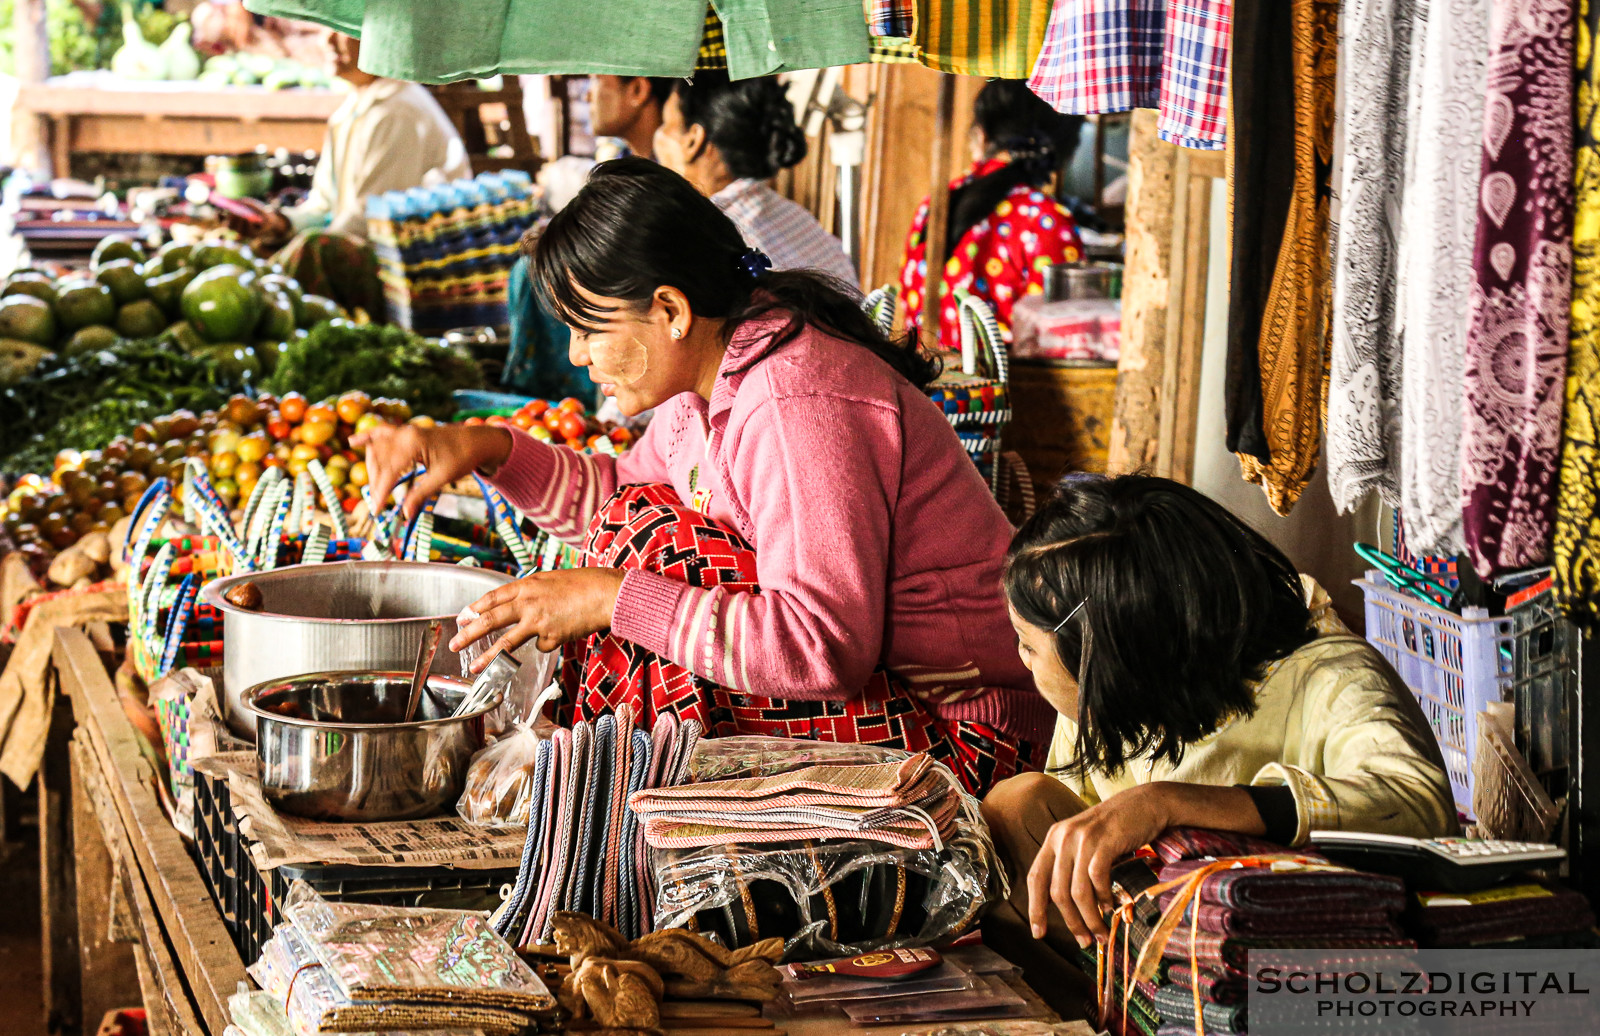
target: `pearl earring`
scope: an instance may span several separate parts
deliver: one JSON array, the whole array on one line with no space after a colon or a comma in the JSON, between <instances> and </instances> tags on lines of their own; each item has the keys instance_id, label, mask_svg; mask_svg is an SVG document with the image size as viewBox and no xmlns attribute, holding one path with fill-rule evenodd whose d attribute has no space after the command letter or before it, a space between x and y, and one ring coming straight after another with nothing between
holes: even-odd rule
<instances>
[{"instance_id":1,"label":"pearl earring","mask_svg":"<svg viewBox=\"0 0 1600 1036\"><path fill-rule=\"evenodd\" d=\"M671 329L671 337L674 339L681 339L683 336L683 331L679 328L675 327Z\"/></svg>"}]
</instances>

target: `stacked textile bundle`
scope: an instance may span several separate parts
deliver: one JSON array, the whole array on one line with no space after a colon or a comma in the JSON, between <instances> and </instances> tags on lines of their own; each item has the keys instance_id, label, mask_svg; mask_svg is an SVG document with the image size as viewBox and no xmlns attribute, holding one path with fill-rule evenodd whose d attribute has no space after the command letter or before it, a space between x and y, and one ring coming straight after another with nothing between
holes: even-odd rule
<instances>
[{"instance_id":1,"label":"stacked textile bundle","mask_svg":"<svg viewBox=\"0 0 1600 1036\"><path fill-rule=\"evenodd\" d=\"M511 896L495 921L495 929L518 946L549 942L556 913L565 910L588 914L633 939L652 930L653 883L638 819L625 805L633 794L682 782L702 728L693 719L680 725L674 713L662 712L650 734L635 728L631 707L624 705L593 723L580 721L539 744L534 765L532 807L520 871Z\"/></svg>"},{"instance_id":2,"label":"stacked textile bundle","mask_svg":"<svg viewBox=\"0 0 1600 1036\"><path fill-rule=\"evenodd\" d=\"M1423 947L1481 947L1530 948L1594 946L1595 916L1586 897L1576 891L1533 881L1467 893L1416 892L1406 919L1408 928Z\"/></svg>"},{"instance_id":3,"label":"stacked textile bundle","mask_svg":"<svg viewBox=\"0 0 1600 1036\"><path fill-rule=\"evenodd\" d=\"M1194 829L1174 829L1151 845L1150 880L1131 884L1149 890L1128 921L1118 920L1116 945L1107 951L1104 970L1109 988L1104 998L1110 1031L1158 1036L1182 1036L1200 1029L1223 1036L1248 1032L1245 1002L1248 952L1263 949L1345 949L1353 956L1416 948L1396 922L1406 903L1401 879L1339 867L1314 854L1292 852L1259 840ZM1176 912L1178 919L1151 974L1129 974L1161 921ZM1085 965L1093 970L1099 963L1091 951L1085 954Z\"/></svg>"},{"instance_id":4,"label":"stacked textile bundle","mask_svg":"<svg viewBox=\"0 0 1600 1036\"><path fill-rule=\"evenodd\" d=\"M818 765L776 775L709 782L642 792L630 797L631 810L645 820L645 841L655 849L683 849L731 843L760 844L824 838L862 838L910 849L937 849L952 837L960 802L959 792L925 752L904 759L869 765Z\"/></svg>"},{"instance_id":5,"label":"stacked textile bundle","mask_svg":"<svg viewBox=\"0 0 1600 1036\"><path fill-rule=\"evenodd\" d=\"M396 908L326 901L302 882L294 883L284 905L285 924L279 926L249 974L283 1007L295 1036L329 1033L476 1029L489 1036L514 1036L553 1021L557 1002L533 971L480 915L458 911Z\"/></svg>"}]
</instances>

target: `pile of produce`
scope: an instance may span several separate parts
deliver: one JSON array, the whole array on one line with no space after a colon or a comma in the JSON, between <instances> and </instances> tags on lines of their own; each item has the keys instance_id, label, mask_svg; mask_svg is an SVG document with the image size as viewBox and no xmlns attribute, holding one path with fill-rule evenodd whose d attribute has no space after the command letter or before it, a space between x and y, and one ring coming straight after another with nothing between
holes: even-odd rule
<instances>
[{"instance_id":1,"label":"pile of produce","mask_svg":"<svg viewBox=\"0 0 1600 1036\"><path fill-rule=\"evenodd\" d=\"M270 90L276 90L295 87L312 88L325 88L331 86L331 80L325 71L292 60L275 58L260 54L240 52L215 56L206 60L198 78L201 82L217 86L262 86Z\"/></svg>"},{"instance_id":2,"label":"pile of produce","mask_svg":"<svg viewBox=\"0 0 1600 1036\"><path fill-rule=\"evenodd\" d=\"M427 416L414 416L406 402L354 392L314 404L297 392L282 397L234 395L215 408L198 413L183 409L131 427L98 450L63 450L55 459L49 474L22 475L0 508L0 526L34 567L42 569L57 552L71 547L93 532L105 532L134 508L151 481L162 476L181 483L185 459L196 456L205 464L217 492L231 508L247 497L266 468L279 467L296 476L315 458L322 463L346 510L353 510L368 476L361 452L348 446L352 435L380 424L433 423Z\"/></svg>"},{"instance_id":3,"label":"pile of produce","mask_svg":"<svg viewBox=\"0 0 1600 1036\"><path fill-rule=\"evenodd\" d=\"M278 394L296 390L311 399L323 399L354 391L406 399L415 412L441 419L449 417L454 407L452 392L483 387L482 373L466 349L451 347L395 326L356 325L344 320L332 320L289 342L263 387Z\"/></svg>"},{"instance_id":4,"label":"pile of produce","mask_svg":"<svg viewBox=\"0 0 1600 1036\"><path fill-rule=\"evenodd\" d=\"M626 427L603 422L588 414L582 401L574 397L568 397L557 403L535 398L509 413L464 416L462 424L520 428L541 441L564 445L577 450L601 450L614 453L624 450L634 441L634 433Z\"/></svg>"},{"instance_id":5,"label":"pile of produce","mask_svg":"<svg viewBox=\"0 0 1600 1036\"><path fill-rule=\"evenodd\" d=\"M0 286L0 386L17 383L53 352L69 357L102 350L122 339L168 338L188 355L211 361L233 383L247 384L272 370L285 346L312 326L345 314L332 300L303 293L297 283L241 246L229 244L167 244L149 258L139 243L125 237L108 237L94 250L89 275L56 280L38 269L17 271Z\"/></svg>"}]
</instances>

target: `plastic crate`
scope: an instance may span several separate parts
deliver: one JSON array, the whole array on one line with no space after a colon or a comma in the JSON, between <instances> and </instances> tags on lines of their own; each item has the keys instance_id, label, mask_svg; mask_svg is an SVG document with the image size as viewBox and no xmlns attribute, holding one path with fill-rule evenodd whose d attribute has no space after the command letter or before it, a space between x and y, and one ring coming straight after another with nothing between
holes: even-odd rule
<instances>
[{"instance_id":1,"label":"plastic crate","mask_svg":"<svg viewBox=\"0 0 1600 1036\"><path fill-rule=\"evenodd\" d=\"M327 899L402 907L430 907L487 911L499 906L501 887L516 880L517 868L477 870L430 867L285 866L273 869L265 878L253 863L233 815L226 782L196 770L195 851L198 867L244 963L255 963L279 918L279 908L293 880L304 880Z\"/></svg>"},{"instance_id":2,"label":"plastic crate","mask_svg":"<svg viewBox=\"0 0 1600 1036\"><path fill-rule=\"evenodd\" d=\"M1515 703L1519 745L1537 772L1565 765L1565 708L1574 675L1571 628L1558 614L1548 591L1496 617L1483 608L1467 607L1458 615L1388 586L1378 571L1369 569L1365 579L1355 581L1365 595L1366 638L1388 659L1418 700L1433 729L1443 755L1458 810L1475 819L1472 804L1473 761L1478 745L1478 714L1493 700Z\"/></svg>"}]
</instances>

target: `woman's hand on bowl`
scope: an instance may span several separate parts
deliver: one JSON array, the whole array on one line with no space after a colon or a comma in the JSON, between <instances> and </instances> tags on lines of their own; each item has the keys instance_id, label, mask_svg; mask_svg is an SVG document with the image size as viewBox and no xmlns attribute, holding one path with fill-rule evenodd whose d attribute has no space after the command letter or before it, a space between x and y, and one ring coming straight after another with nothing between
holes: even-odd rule
<instances>
[{"instance_id":1,"label":"woman's hand on bowl","mask_svg":"<svg viewBox=\"0 0 1600 1036\"><path fill-rule=\"evenodd\" d=\"M480 672L497 650L511 652L535 637L540 650L547 651L610 627L624 571L610 568L583 568L533 574L494 589L470 606L480 617L460 630L448 646L456 653L475 641L498 632L500 637L472 666L473 673Z\"/></svg>"},{"instance_id":2,"label":"woman's hand on bowl","mask_svg":"<svg viewBox=\"0 0 1600 1036\"><path fill-rule=\"evenodd\" d=\"M384 509L397 483L417 465L427 470L412 482L403 501L403 512L408 519L414 516L428 498L446 486L476 470L491 475L509 456L512 446L511 434L506 429L484 426L443 425L429 428L410 424L399 426L378 426L351 439L351 447L364 450L373 507Z\"/></svg>"}]
</instances>

